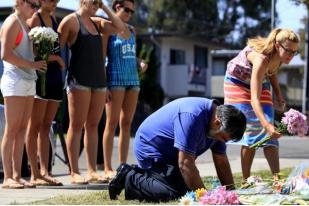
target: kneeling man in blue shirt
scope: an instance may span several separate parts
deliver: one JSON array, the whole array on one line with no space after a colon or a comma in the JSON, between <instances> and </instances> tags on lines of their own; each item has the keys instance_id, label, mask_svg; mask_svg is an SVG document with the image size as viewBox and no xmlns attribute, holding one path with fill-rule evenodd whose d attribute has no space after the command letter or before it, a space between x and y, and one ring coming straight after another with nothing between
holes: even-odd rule
<instances>
[{"instance_id":1,"label":"kneeling man in blue shirt","mask_svg":"<svg viewBox=\"0 0 309 206\"><path fill-rule=\"evenodd\" d=\"M176 199L182 196L188 191L195 190L199 188L205 188L195 163L197 157L209 149L211 150L218 177L222 185L227 185L228 188L233 188L233 178L226 152L226 147L225 142L230 140L235 141L239 141L242 137L246 127L246 119L243 113L236 108L230 105L224 105L218 106L215 101L209 99L196 97L186 97L172 101L155 112L146 119L140 126L136 134L134 142L134 151L138 165L134 165L122 164L118 167L116 177L109 183L109 194L111 199L116 199L123 189L125 189L125 198L128 200L136 199L142 201L167 201Z\"/></svg>"}]
</instances>

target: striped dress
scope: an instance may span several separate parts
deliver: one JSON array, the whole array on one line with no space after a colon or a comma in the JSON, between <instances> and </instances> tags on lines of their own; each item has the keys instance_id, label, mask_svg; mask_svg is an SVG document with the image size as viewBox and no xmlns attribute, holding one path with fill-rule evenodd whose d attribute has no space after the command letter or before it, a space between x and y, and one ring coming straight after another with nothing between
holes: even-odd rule
<instances>
[{"instance_id":1,"label":"striped dress","mask_svg":"<svg viewBox=\"0 0 309 206\"><path fill-rule=\"evenodd\" d=\"M234 106L241 110L245 115L247 119L247 127L243 137L241 141L237 142L230 142L233 144L238 144L246 146L249 146L264 138L268 135L266 129L262 127L262 126L253 109L251 105L251 99L250 82L252 71L252 67L251 63L247 60L247 54L251 52L253 49L247 46L233 59L228 63L225 77L224 82L224 98L225 104L229 104ZM262 92L260 98L260 102L266 118L270 123L274 120L272 95L270 89L270 84L267 77L265 78L262 86ZM266 146L278 146L278 140L271 140L264 144Z\"/></svg>"},{"instance_id":2,"label":"striped dress","mask_svg":"<svg viewBox=\"0 0 309 206\"><path fill-rule=\"evenodd\" d=\"M118 36L119 35L114 35L110 36L108 43L107 58L107 65L106 69L107 75L107 83L108 87L112 87L123 86L125 87L130 86L138 86L140 85L137 66L136 50L136 46L135 35L132 28L130 28L131 35L129 39L124 39Z\"/></svg>"}]
</instances>

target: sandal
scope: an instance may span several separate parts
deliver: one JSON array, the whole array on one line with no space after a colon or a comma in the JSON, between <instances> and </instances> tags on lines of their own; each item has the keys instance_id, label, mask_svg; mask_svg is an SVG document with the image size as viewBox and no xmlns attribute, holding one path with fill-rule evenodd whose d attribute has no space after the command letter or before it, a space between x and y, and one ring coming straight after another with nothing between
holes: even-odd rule
<instances>
[{"instance_id":1,"label":"sandal","mask_svg":"<svg viewBox=\"0 0 309 206\"><path fill-rule=\"evenodd\" d=\"M36 186L36 185L30 182L25 180L26 179L21 178L19 181L19 183L23 184L24 186L24 188L35 188Z\"/></svg>"},{"instance_id":2,"label":"sandal","mask_svg":"<svg viewBox=\"0 0 309 206\"><path fill-rule=\"evenodd\" d=\"M108 171L110 172L105 172L105 175L104 175L107 180L110 181L115 177L117 173L114 171Z\"/></svg>"},{"instance_id":3,"label":"sandal","mask_svg":"<svg viewBox=\"0 0 309 206\"><path fill-rule=\"evenodd\" d=\"M48 181L48 186L63 186L63 183L52 177L48 175L44 175L43 177L42 175L43 181L44 179L47 183Z\"/></svg>"},{"instance_id":4,"label":"sandal","mask_svg":"<svg viewBox=\"0 0 309 206\"><path fill-rule=\"evenodd\" d=\"M85 180L85 178L78 174L72 174L71 177L71 184L84 185L89 183L87 182L89 181Z\"/></svg>"},{"instance_id":5,"label":"sandal","mask_svg":"<svg viewBox=\"0 0 309 206\"><path fill-rule=\"evenodd\" d=\"M35 180L31 180L30 183L34 184L36 186L47 186L50 184L48 182L43 179L38 178Z\"/></svg>"},{"instance_id":6,"label":"sandal","mask_svg":"<svg viewBox=\"0 0 309 206\"><path fill-rule=\"evenodd\" d=\"M1 187L4 189L23 189L25 188L24 185L10 178L5 182L3 183Z\"/></svg>"},{"instance_id":7,"label":"sandal","mask_svg":"<svg viewBox=\"0 0 309 206\"><path fill-rule=\"evenodd\" d=\"M97 174L98 173L94 173L91 175L87 175L87 181L90 183L101 184L108 183L109 181L105 176L103 177Z\"/></svg>"}]
</instances>

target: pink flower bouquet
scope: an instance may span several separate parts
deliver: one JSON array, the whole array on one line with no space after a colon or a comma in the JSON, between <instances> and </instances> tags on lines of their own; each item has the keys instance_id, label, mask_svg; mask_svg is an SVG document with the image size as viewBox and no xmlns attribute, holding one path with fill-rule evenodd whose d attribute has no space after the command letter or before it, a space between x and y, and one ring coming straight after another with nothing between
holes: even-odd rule
<instances>
[{"instance_id":1,"label":"pink flower bouquet","mask_svg":"<svg viewBox=\"0 0 309 206\"><path fill-rule=\"evenodd\" d=\"M307 118L305 115L298 111L294 109L291 109L287 112L285 112L283 117L281 121L277 126L276 130L282 134L297 135L301 137L305 136L308 131ZM265 138L254 144L249 147L252 148L257 148L261 146L266 142L272 138L269 136Z\"/></svg>"}]
</instances>

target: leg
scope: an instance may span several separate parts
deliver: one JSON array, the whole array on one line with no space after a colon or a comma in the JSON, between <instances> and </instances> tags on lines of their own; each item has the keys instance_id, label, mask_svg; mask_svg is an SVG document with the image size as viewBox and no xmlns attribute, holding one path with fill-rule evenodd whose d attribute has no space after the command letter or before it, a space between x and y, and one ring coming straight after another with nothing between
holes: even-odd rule
<instances>
[{"instance_id":1,"label":"leg","mask_svg":"<svg viewBox=\"0 0 309 206\"><path fill-rule=\"evenodd\" d=\"M98 126L100 119L101 119L104 108L105 96L106 93L101 91L92 91L91 94L91 98L90 105L87 118L85 125L84 143L87 161L88 177L89 180L94 179L96 180L100 179L96 173L96 160L97 156L98 140Z\"/></svg>"},{"instance_id":2,"label":"leg","mask_svg":"<svg viewBox=\"0 0 309 206\"><path fill-rule=\"evenodd\" d=\"M139 91L135 90L131 89L133 90L127 90L125 94L120 115L120 125L119 146L119 159L120 163L126 163L127 161L129 146L131 134L131 124L135 113L138 97Z\"/></svg>"},{"instance_id":3,"label":"leg","mask_svg":"<svg viewBox=\"0 0 309 206\"><path fill-rule=\"evenodd\" d=\"M111 94L112 96L111 101L106 104L106 121L104 133L103 137L103 141L104 163L104 170L107 177L111 174L112 176L114 173L112 167L111 161L113 145L113 142L116 128L118 124L121 107L123 101L124 95L124 91L122 90L118 90L114 89L116 90L111 90Z\"/></svg>"},{"instance_id":4,"label":"leg","mask_svg":"<svg viewBox=\"0 0 309 206\"><path fill-rule=\"evenodd\" d=\"M44 176L48 175L48 171L49 151L49 134L52 123L54 119L59 106L59 102L53 101L48 101L47 104L46 109L41 127L40 128L38 139L38 148L40 161L40 165L41 175Z\"/></svg>"},{"instance_id":5,"label":"leg","mask_svg":"<svg viewBox=\"0 0 309 206\"><path fill-rule=\"evenodd\" d=\"M149 201L153 202L168 201L176 199L180 197L185 194L185 192L189 190L186 186L179 172L179 175L175 174L171 176L166 176L166 171L162 170L163 171L150 171L148 170L144 171L139 168L135 168L127 173L125 180L125 200L132 200L136 199L140 201Z\"/></svg>"},{"instance_id":6,"label":"leg","mask_svg":"<svg viewBox=\"0 0 309 206\"><path fill-rule=\"evenodd\" d=\"M246 146L242 146L241 151L241 161L243 177L243 180L246 180L250 175L251 168L252 164L255 154L255 150L250 148Z\"/></svg>"},{"instance_id":7,"label":"leg","mask_svg":"<svg viewBox=\"0 0 309 206\"><path fill-rule=\"evenodd\" d=\"M71 169L72 183L82 184L86 183L84 179L79 175L78 161L79 157L80 143L80 139L83 127L86 120L89 109L91 94L91 90L84 90L72 88L68 95L68 102L69 116L70 120L67 134L66 143L67 143L68 155Z\"/></svg>"},{"instance_id":8,"label":"leg","mask_svg":"<svg viewBox=\"0 0 309 206\"><path fill-rule=\"evenodd\" d=\"M51 177L49 173L48 166L50 150L50 146L49 133L51 128L52 122L53 121L59 106L59 102L53 101L48 101L47 103L46 110L44 116L44 117L40 130L38 138L38 147L40 163L40 174L42 178L42 179L48 183L48 185L55 186L60 186L63 184L62 183L55 179Z\"/></svg>"},{"instance_id":9,"label":"leg","mask_svg":"<svg viewBox=\"0 0 309 206\"><path fill-rule=\"evenodd\" d=\"M17 114L22 116L21 124L16 137L15 139L13 153L13 175L14 179L19 181L21 177L21 171L22 159L25 141L26 131L27 133L27 127L32 111L34 99L33 96L27 96L29 97L25 97L24 107L23 113Z\"/></svg>"},{"instance_id":10,"label":"leg","mask_svg":"<svg viewBox=\"0 0 309 206\"><path fill-rule=\"evenodd\" d=\"M278 180L278 173L280 172L279 157L279 152L277 147L273 146L266 146L268 147L264 147L264 152L265 158L266 158L269 165L272 173L275 180Z\"/></svg>"},{"instance_id":11,"label":"leg","mask_svg":"<svg viewBox=\"0 0 309 206\"><path fill-rule=\"evenodd\" d=\"M28 158L31 168L31 181L34 182L38 180L36 179L40 179L40 174L38 166L37 157L38 153L37 152L37 139L40 128L43 121L47 103L47 101L39 99L34 99L33 108L30 119L28 125L26 139L26 147Z\"/></svg>"},{"instance_id":12,"label":"leg","mask_svg":"<svg viewBox=\"0 0 309 206\"><path fill-rule=\"evenodd\" d=\"M4 97L4 101L5 107L4 106L5 120L5 126L3 138L1 147L4 178L3 185L9 185L13 183L17 183L14 179L13 172L13 159L18 154L22 156L23 152L23 147L18 151L14 151L14 149L18 150L19 147L16 147L16 143L15 139L17 138L19 129L20 129L22 124L23 116L24 111L27 97L21 97L11 96L9 97ZM14 163L18 163L16 162L14 159ZM19 184L22 188L23 186Z\"/></svg>"}]
</instances>

